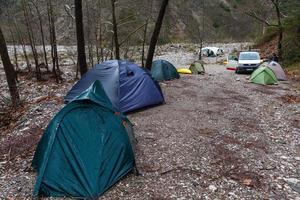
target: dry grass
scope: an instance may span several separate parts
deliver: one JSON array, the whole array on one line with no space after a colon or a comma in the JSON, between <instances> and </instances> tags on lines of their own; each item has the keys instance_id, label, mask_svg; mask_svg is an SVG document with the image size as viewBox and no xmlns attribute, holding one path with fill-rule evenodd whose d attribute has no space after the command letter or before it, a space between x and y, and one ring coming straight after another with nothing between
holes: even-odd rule
<instances>
[{"instance_id":1,"label":"dry grass","mask_svg":"<svg viewBox=\"0 0 300 200\"><path fill-rule=\"evenodd\" d=\"M291 79L295 81L296 81L300 81L300 63L297 63L293 65L286 68L286 72ZM298 82L298 88L300 91L300 83Z\"/></svg>"}]
</instances>

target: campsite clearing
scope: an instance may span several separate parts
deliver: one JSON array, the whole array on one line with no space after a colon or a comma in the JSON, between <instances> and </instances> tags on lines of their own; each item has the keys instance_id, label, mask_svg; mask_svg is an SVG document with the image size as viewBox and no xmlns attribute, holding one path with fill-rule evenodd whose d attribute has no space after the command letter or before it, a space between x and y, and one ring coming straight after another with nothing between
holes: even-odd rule
<instances>
[{"instance_id":1,"label":"campsite clearing","mask_svg":"<svg viewBox=\"0 0 300 200\"><path fill-rule=\"evenodd\" d=\"M139 169L142 176L131 175L107 193L102 199L113 199L120 194L127 199L164 199L185 197L187 199L223 199L234 199L238 197L245 199L261 199L265 197L280 199L295 199L300 194L292 189L291 178L296 178L296 184L300 185L300 178L298 173L300 161L299 155L300 143L300 109L299 104L286 104L280 98L285 95L293 93L288 83L281 83L277 86L263 86L249 83L245 76L237 75L227 70L222 65L210 65L206 67L207 74L203 76L182 75L181 79L164 83L162 87L167 104L128 116L135 125L135 132L138 142L137 160Z\"/></svg>"},{"instance_id":2,"label":"campsite clearing","mask_svg":"<svg viewBox=\"0 0 300 200\"><path fill-rule=\"evenodd\" d=\"M138 141L136 160L141 176L131 174L110 189L101 199L223 199L261 199L265 198L276 199L295 199L300 196L299 190L300 184L300 117L299 90L294 89L293 82L281 82L277 85L265 86L249 83L245 75L237 75L232 71L228 71L224 65L210 64L205 66L206 75L181 75L180 79L162 82L161 86L165 97L166 104L131 114L128 117L134 125L135 134ZM17 199L31 198L36 175L30 167L33 153L42 131L54 115L63 105L63 97L73 84L73 80L69 78L64 85L58 87L55 83L49 82L46 87L39 83L21 80L22 95L26 94L26 103L22 111L11 113L19 116L6 129L2 128L0 134L0 199L9 197ZM195 59L197 55L185 52L181 48L171 53L173 59L186 55L186 60ZM1 73L1 84L0 88L4 88L3 77ZM182 63L172 62L176 66L182 66ZM31 88L24 85L31 84ZM214 58L208 62L213 63ZM186 61L185 65L191 64Z\"/></svg>"}]
</instances>

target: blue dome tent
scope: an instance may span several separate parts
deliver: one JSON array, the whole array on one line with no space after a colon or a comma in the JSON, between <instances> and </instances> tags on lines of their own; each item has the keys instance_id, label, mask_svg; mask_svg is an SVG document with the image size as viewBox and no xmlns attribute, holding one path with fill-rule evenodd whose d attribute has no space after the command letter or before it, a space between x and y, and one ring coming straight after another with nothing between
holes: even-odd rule
<instances>
[{"instance_id":1,"label":"blue dome tent","mask_svg":"<svg viewBox=\"0 0 300 200\"><path fill-rule=\"evenodd\" d=\"M164 98L159 84L152 79L150 74L143 69L139 67L135 64L127 61L115 60L110 60L96 65L85 74L82 77L72 88L65 97L65 101L69 102L79 95L91 85L94 81L99 80L102 84L107 95L112 103L114 108L119 111L124 113L134 111L146 107L154 105L164 103Z\"/></svg>"}]
</instances>

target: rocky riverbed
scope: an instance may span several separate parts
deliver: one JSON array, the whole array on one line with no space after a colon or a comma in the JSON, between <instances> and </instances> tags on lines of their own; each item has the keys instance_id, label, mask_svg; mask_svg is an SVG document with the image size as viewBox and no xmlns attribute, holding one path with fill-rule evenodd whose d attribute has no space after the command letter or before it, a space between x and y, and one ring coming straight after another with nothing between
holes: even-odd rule
<instances>
[{"instance_id":1,"label":"rocky riverbed","mask_svg":"<svg viewBox=\"0 0 300 200\"><path fill-rule=\"evenodd\" d=\"M206 75L182 75L180 79L161 83L166 102L166 104L128 115L134 126L135 134L138 142L136 156L137 165L140 176L130 174L104 194L100 199L300 199L300 98L299 91L292 86L296 83L289 81L270 86L263 86L249 83L247 75L237 75L227 70L224 65L218 64L212 59L206 59ZM49 121L63 105L63 97L74 82L74 68L70 66L65 68L64 83L59 85L52 81L38 83L34 81L28 81L26 76L21 77L20 88L25 102L23 107L18 110L10 112L11 117L9 122L3 123L0 135L0 199L30 199L36 175L30 168L30 164L34 150L39 138ZM169 60L179 67L186 67L198 56L192 51L178 45L174 45L159 49L157 57ZM1 74L1 90L5 88L4 78Z\"/></svg>"}]
</instances>

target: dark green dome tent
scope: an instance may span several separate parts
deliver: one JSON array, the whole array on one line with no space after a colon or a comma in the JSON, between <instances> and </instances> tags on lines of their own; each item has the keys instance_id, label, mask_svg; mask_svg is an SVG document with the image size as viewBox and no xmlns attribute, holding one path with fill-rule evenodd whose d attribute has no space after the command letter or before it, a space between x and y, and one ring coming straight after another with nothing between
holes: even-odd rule
<instances>
[{"instance_id":1,"label":"dark green dome tent","mask_svg":"<svg viewBox=\"0 0 300 200\"><path fill-rule=\"evenodd\" d=\"M180 76L175 67L169 62L165 60L156 60L154 61L153 61L151 69L151 74L154 79L158 81L162 81L176 79L180 78Z\"/></svg>"},{"instance_id":2,"label":"dark green dome tent","mask_svg":"<svg viewBox=\"0 0 300 200\"><path fill-rule=\"evenodd\" d=\"M189 69L191 70L192 74L203 74L205 73L205 69L203 64L199 62L196 62L192 63Z\"/></svg>"},{"instance_id":3,"label":"dark green dome tent","mask_svg":"<svg viewBox=\"0 0 300 200\"><path fill-rule=\"evenodd\" d=\"M38 145L31 165L37 170L38 174L35 185L33 195L38 196L69 197L76 198L95 199L101 195L134 168L135 162L133 149L130 140L129 133L126 129L124 123L131 125L129 121L122 115L115 112L110 101L106 95L100 82L96 81L85 91L73 101L65 106L51 121L43 135Z\"/></svg>"}]
</instances>

